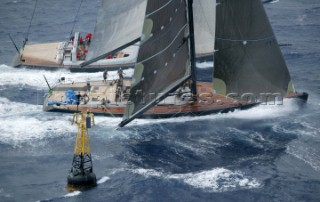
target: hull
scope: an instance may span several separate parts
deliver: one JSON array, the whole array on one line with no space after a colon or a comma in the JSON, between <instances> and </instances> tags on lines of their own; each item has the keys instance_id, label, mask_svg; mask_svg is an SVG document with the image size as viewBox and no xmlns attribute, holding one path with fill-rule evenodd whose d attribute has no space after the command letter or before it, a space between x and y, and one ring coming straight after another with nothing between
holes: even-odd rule
<instances>
[{"instance_id":1,"label":"hull","mask_svg":"<svg viewBox=\"0 0 320 202\"><path fill-rule=\"evenodd\" d=\"M80 67L80 62L73 63L69 61L65 63L64 59L60 60L57 58L59 53L59 49L62 50L62 58L66 58L63 47L64 42L55 42L51 43L36 44L26 45L25 49L21 51L21 55L17 54L13 62L13 66L17 68L23 68L41 70L45 69L46 70L54 71L63 69L67 69L73 72L97 72L106 70L112 71L120 69L134 68L136 59L138 52L138 47L129 47L123 51L131 55L127 58L115 58L107 60L102 60L92 64L85 67ZM201 55L197 55L197 62L213 61L213 54L203 54Z\"/></svg>"},{"instance_id":2,"label":"hull","mask_svg":"<svg viewBox=\"0 0 320 202\"><path fill-rule=\"evenodd\" d=\"M253 103L251 104L247 104L235 106L227 106L215 107L200 110L190 107L189 108L182 111L176 112L172 111L172 107L164 107L160 108L157 106L141 115L139 118L150 119L156 119L169 118L187 116L203 116L213 114L233 112L236 110L245 110L253 107L258 105L258 103ZM78 110L75 108L70 107L66 108L52 107L46 107L45 106L44 111L52 112L69 113L75 113L81 111L89 111L94 114L97 115L111 117L123 117L124 107L119 109L118 109L116 114L111 113L111 111L99 110L94 110L91 108L84 107L80 107Z\"/></svg>"},{"instance_id":3,"label":"hull","mask_svg":"<svg viewBox=\"0 0 320 202\"><path fill-rule=\"evenodd\" d=\"M308 98L309 98L309 94L305 92L301 92L303 93L294 93L290 94L285 98L294 99L295 99L302 104L307 102Z\"/></svg>"},{"instance_id":4,"label":"hull","mask_svg":"<svg viewBox=\"0 0 320 202\"><path fill-rule=\"evenodd\" d=\"M78 72L100 72L105 70L112 71L119 70L120 68L124 70L126 69L133 68L135 64L133 63L117 65L95 65L97 66L92 65L85 67L75 66L55 65L51 65L41 64L37 65L33 64L22 64L20 63L16 65L13 67L18 68L23 68L39 70L44 70L55 71L63 69L66 69L70 71L75 73Z\"/></svg>"},{"instance_id":5,"label":"hull","mask_svg":"<svg viewBox=\"0 0 320 202\"><path fill-rule=\"evenodd\" d=\"M165 100L144 113L140 118L150 118L154 119L161 118L167 118L185 116L199 116L220 113L224 113L231 112L235 110L244 110L255 106L259 103L252 103L241 101L236 101L230 98L212 93L212 84L207 82L198 82L197 88L202 94L194 101L186 100L182 103L177 101L172 101L172 99L168 101ZM64 104L63 102L57 103L56 100L63 96L63 92L70 90L78 91L84 94L87 90L84 83L77 86L68 86L61 85L53 90L53 94L46 97L43 107L43 111L54 112L73 113L79 111L88 111L97 115L116 117L122 117L124 113L126 100L119 102L115 100L108 104L103 104L98 101L104 96L101 92L91 91L88 100L95 100L95 103L91 102L86 104L80 103L79 107L75 104ZM99 85L101 91L106 92L109 90L102 89L103 82L96 82L91 84L91 89L97 89ZM126 85L130 85L128 80ZM54 105L51 101L55 101ZM171 98L175 98L173 95Z\"/></svg>"},{"instance_id":6,"label":"hull","mask_svg":"<svg viewBox=\"0 0 320 202\"><path fill-rule=\"evenodd\" d=\"M127 100L116 96L114 90L118 88L116 83L117 81L108 81L105 83L101 81L90 82L91 86L88 91L87 83L67 84L60 84L53 89L50 95L47 95L43 105L43 110L49 112L73 113L81 111L87 111L99 115L113 117L122 117L125 110ZM197 82L197 90L202 93L193 101L187 98L182 101L182 96L172 95L157 105L147 111L138 118L148 118L152 119L177 117L186 116L200 116L219 113L225 113L232 112L236 110L245 110L251 108L260 104L261 103L255 102L239 101L234 99L213 93L212 84L207 82ZM85 95L84 100L87 100L86 103L74 104L68 104L64 103L65 91L71 90L79 93ZM302 102L306 102L308 98L308 94L304 93L292 93L285 98L297 99ZM130 80L124 80L123 84L126 91L131 84ZM100 102L105 99L109 101L108 103ZM88 92L89 96L86 95Z\"/></svg>"},{"instance_id":7,"label":"hull","mask_svg":"<svg viewBox=\"0 0 320 202\"><path fill-rule=\"evenodd\" d=\"M72 58L71 49L72 51L72 44L65 42L55 42L51 43L34 44L26 45L24 49L20 51L21 53L16 56L12 66L19 68L21 67L31 69L42 69L56 71L54 70L67 69L73 72L95 72L107 70L111 71L113 70L117 70L120 68L125 69L134 67L137 53L138 53L138 47L132 46L115 55L115 57L108 59L106 58L85 67L81 67L80 65L84 60Z\"/></svg>"}]
</instances>

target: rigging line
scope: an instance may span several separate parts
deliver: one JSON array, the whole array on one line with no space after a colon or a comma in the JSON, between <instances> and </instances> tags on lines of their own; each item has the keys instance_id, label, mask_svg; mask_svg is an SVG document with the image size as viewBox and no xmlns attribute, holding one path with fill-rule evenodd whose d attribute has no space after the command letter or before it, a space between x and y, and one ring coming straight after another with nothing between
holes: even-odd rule
<instances>
[{"instance_id":1,"label":"rigging line","mask_svg":"<svg viewBox=\"0 0 320 202\"><path fill-rule=\"evenodd\" d=\"M249 40L244 39L240 40L242 39L234 39L218 38L217 36L216 40L224 41L237 42L256 42L263 41L275 38L275 36L273 35L271 36L259 39L247 39Z\"/></svg>"},{"instance_id":2,"label":"rigging line","mask_svg":"<svg viewBox=\"0 0 320 202\"><path fill-rule=\"evenodd\" d=\"M172 15L172 19L169 23L165 25L167 28L163 35L168 34L166 33L170 32L171 28L174 24L174 23L177 18L181 13L179 12L180 13L176 13L173 17ZM150 40L154 41L157 40L162 36L160 35L156 37L154 37ZM180 9L183 5L179 7L178 9L180 12Z\"/></svg>"},{"instance_id":3,"label":"rigging line","mask_svg":"<svg viewBox=\"0 0 320 202\"><path fill-rule=\"evenodd\" d=\"M36 0L35 6L33 12L30 22L27 32L25 37L24 46L28 40L28 38L30 30L33 20L37 6L38 0Z\"/></svg>"},{"instance_id":4,"label":"rigging line","mask_svg":"<svg viewBox=\"0 0 320 202\"><path fill-rule=\"evenodd\" d=\"M215 51L219 52L232 49L240 47L244 46L242 45L244 44L239 44L237 45L232 45L232 46L217 50Z\"/></svg>"},{"instance_id":5,"label":"rigging line","mask_svg":"<svg viewBox=\"0 0 320 202\"><path fill-rule=\"evenodd\" d=\"M174 1L172 0L169 1L164 5L156 10L146 15L145 18L147 18L152 15L158 12L167 6L172 2Z\"/></svg>"},{"instance_id":6,"label":"rigging line","mask_svg":"<svg viewBox=\"0 0 320 202\"><path fill-rule=\"evenodd\" d=\"M10 34L8 34L9 37L15 48L20 55L20 52L17 46L12 38Z\"/></svg>"},{"instance_id":7,"label":"rigging line","mask_svg":"<svg viewBox=\"0 0 320 202\"><path fill-rule=\"evenodd\" d=\"M71 37L75 27L78 15L82 6L82 4L84 0L81 0L79 7L74 20L72 30L71 28L70 37Z\"/></svg>"},{"instance_id":8,"label":"rigging line","mask_svg":"<svg viewBox=\"0 0 320 202\"><path fill-rule=\"evenodd\" d=\"M163 49L159 52L148 58L142 61L137 62L139 63L143 63L161 54L169 48L171 47L171 46L175 41L181 33L186 28L187 24L185 24L179 31L176 35L175 37L168 46Z\"/></svg>"}]
</instances>

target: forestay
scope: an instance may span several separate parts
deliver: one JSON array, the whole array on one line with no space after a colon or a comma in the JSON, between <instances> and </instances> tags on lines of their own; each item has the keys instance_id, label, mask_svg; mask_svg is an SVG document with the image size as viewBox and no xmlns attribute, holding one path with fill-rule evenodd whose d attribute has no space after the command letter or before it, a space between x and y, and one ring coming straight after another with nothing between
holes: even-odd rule
<instances>
[{"instance_id":1,"label":"forestay","mask_svg":"<svg viewBox=\"0 0 320 202\"><path fill-rule=\"evenodd\" d=\"M135 68L129 99L124 116L124 120L118 125L122 127L138 116L165 98L167 94L175 89L190 77L190 70L188 38L188 25L185 0L149 0L147 6L147 12L144 25L143 35L138 57L137 64Z\"/></svg>"},{"instance_id":2,"label":"forestay","mask_svg":"<svg viewBox=\"0 0 320 202\"><path fill-rule=\"evenodd\" d=\"M231 93L234 98L240 99L249 95L255 95L252 97L258 97L262 94L274 94L285 95L289 89L293 89L290 80L290 76L272 29L263 6L260 0L223 0L217 7L216 40L216 51L214 57L214 80L213 85L218 94L226 95Z\"/></svg>"},{"instance_id":3,"label":"forestay","mask_svg":"<svg viewBox=\"0 0 320 202\"><path fill-rule=\"evenodd\" d=\"M216 0L194 0L193 8L195 33L194 32L195 38L195 44L196 56L198 57L213 56L214 51L215 31L216 8Z\"/></svg>"},{"instance_id":4,"label":"forestay","mask_svg":"<svg viewBox=\"0 0 320 202\"><path fill-rule=\"evenodd\" d=\"M124 48L129 45L137 42L140 40L146 8L146 0L101 0L101 4L99 9L97 21L89 51L86 57L86 62L82 65L87 65L100 59L104 58L111 52L120 48Z\"/></svg>"}]
</instances>

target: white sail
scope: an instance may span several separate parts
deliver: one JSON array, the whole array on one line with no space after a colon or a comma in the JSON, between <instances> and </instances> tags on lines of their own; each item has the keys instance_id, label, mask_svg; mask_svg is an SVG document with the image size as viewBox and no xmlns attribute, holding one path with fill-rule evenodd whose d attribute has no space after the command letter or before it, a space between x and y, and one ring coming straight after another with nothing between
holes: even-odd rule
<instances>
[{"instance_id":1,"label":"white sail","mask_svg":"<svg viewBox=\"0 0 320 202\"><path fill-rule=\"evenodd\" d=\"M194 0L193 8L195 33L194 32L195 38L196 56L199 57L211 55L213 55L214 51L215 34L216 14L216 0Z\"/></svg>"},{"instance_id":2,"label":"white sail","mask_svg":"<svg viewBox=\"0 0 320 202\"><path fill-rule=\"evenodd\" d=\"M146 8L146 4L147 0L101 0L101 3L98 15L97 22L90 47L88 53L86 57L86 63L90 63L90 60L97 60L97 58L102 59L108 53L117 49L140 39L142 31Z\"/></svg>"}]
</instances>

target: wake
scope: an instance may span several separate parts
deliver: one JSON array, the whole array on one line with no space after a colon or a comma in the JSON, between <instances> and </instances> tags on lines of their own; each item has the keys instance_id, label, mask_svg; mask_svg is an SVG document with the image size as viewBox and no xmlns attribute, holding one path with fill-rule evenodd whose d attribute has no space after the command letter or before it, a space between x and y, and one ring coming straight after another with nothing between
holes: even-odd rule
<instances>
[{"instance_id":1,"label":"wake","mask_svg":"<svg viewBox=\"0 0 320 202\"><path fill-rule=\"evenodd\" d=\"M15 68L2 64L4 65L0 65L0 68L2 71L0 75L0 84L5 85L28 85L37 88L47 89L48 88L43 76L45 75L49 83L52 87L56 84L61 77L65 77L65 83L79 82L94 81L99 80L103 80L102 72L89 73L85 72L81 73L71 73L70 71L66 70L52 71L21 68ZM108 79L118 79L117 71L108 71ZM133 69L128 69L124 71L126 77L131 77L133 74Z\"/></svg>"}]
</instances>

